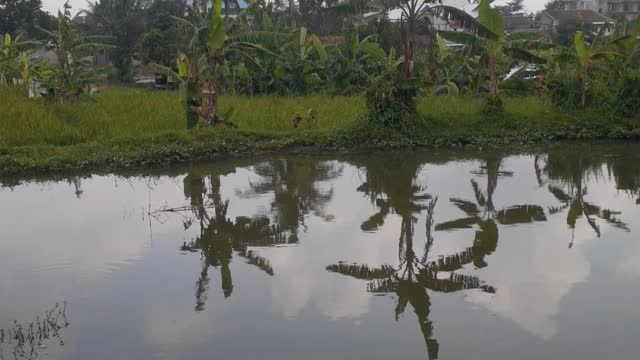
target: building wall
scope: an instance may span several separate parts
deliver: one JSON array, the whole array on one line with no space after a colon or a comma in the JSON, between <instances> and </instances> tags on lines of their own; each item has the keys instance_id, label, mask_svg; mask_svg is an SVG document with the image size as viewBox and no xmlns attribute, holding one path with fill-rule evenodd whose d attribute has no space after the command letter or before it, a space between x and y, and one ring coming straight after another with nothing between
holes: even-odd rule
<instances>
[{"instance_id":1,"label":"building wall","mask_svg":"<svg viewBox=\"0 0 640 360\"><path fill-rule=\"evenodd\" d=\"M638 18L640 14L640 0L569 0L565 2L565 10L592 10L601 14L612 17L620 16L624 16L630 20L634 20Z\"/></svg>"}]
</instances>

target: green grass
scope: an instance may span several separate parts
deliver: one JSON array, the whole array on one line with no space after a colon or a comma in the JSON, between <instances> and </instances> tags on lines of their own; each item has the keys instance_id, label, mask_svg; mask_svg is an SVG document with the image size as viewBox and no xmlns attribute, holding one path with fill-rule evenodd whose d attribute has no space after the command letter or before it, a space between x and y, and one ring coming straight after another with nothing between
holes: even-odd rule
<instances>
[{"instance_id":1,"label":"green grass","mask_svg":"<svg viewBox=\"0 0 640 360\"><path fill-rule=\"evenodd\" d=\"M164 92L134 89L107 87L91 101L62 104L39 104L39 100L29 100L14 91L16 89L0 87L0 97L7 107L0 109L0 146L17 146L41 144L66 145L163 134L167 132L183 132L185 127L184 111L177 92ZM220 100L223 112L232 107L236 110L231 120L240 129L269 132L292 131L292 112L314 108L317 112L317 120L311 125L313 129L335 129L352 125L360 113L364 113L364 101L357 97L319 97L315 96L296 98L255 97L251 98L223 96ZM301 128L307 128L309 124L303 123Z\"/></svg>"},{"instance_id":2,"label":"green grass","mask_svg":"<svg viewBox=\"0 0 640 360\"><path fill-rule=\"evenodd\" d=\"M608 115L591 111L565 112L554 109L543 97L504 97L505 112L503 118L488 118L483 114L484 100L480 98L425 97L418 100L418 111L424 122L406 134L368 127L363 120L365 106L363 97L340 97L318 96L294 97L237 97L223 96L220 100L223 112L232 106L236 109L231 120L239 129L226 128L185 130L184 112L177 93L113 87L107 87L90 101L60 104L45 104L38 100L27 99L14 89L0 87L0 175L39 171L54 171L91 168L112 169L134 166L161 165L222 154L273 151L304 147L316 149L338 149L360 147L455 146L504 146L537 143L570 139L640 139L640 119L613 119ZM310 108L317 110L317 120L311 125L304 123L297 130L292 127L292 113Z\"/></svg>"}]
</instances>

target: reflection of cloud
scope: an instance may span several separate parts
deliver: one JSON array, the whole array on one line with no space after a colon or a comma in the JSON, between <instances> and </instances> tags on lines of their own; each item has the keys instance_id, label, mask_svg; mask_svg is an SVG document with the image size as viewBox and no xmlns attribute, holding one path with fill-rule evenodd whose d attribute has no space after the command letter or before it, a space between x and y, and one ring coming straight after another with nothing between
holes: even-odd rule
<instances>
[{"instance_id":1,"label":"reflection of cloud","mask_svg":"<svg viewBox=\"0 0 640 360\"><path fill-rule=\"evenodd\" d=\"M0 261L3 270L0 274L0 301L3 305L3 314L12 318L27 318L58 301L64 300L70 289L80 286L104 276L121 266L141 256L149 241L149 225L143 207L148 206L149 197L144 180L135 180L131 184L109 177L96 177L83 181L84 192L81 199L76 198L73 187L63 182L49 185L33 184L21 186L12 191L0 190L0 203L12 205L0 208ZM155 191L162 194L162 201L180 197L180 189L173 184L159 184Z\"/></svg>"},{"instance_id":2,"label":"reflection of cloud","mask_svg":"<svg viewBox=\"0 0 640 360\"><path fill-rule=\"evenodd\" d=\"M355 262L374 266L397 263L397 238L401 220L394 215L389 216L384 227L375 233L362 234L359 224L377 210L364 195L353 191L360 183L356 169L348 167L344 169L343 176L335 179L331 213L335 216L330 226L322 219L313 216L305 220L309 230L301 233L300 246L255 249L262 256L267 257L274 269L272 296L273 306L275 310L291 317L297 316L308 306L314 307L330 319L357 318L367 313L370 296L366 291L366 282L328 272L325 266L342 261Z\"/></svg>"},{"instance_id":3,"label":"reflection of cloud","mask_svg":"<svg viewBox=\"0 0 640 360\"><path fill-rule=\"evenodd\" d=\"M177 306L173 304L155 301L145 304L144 309L144 335L146 343L154 347L154 358L161 359L175 359L179 357L175 355L183 352L185 348L207 342L216 331L216 327L211 325L215 320L215 316L216 312L211 311L205 316L201 316L201 314L194 312L192 308Z\"/></svg>"},{"instance_id":4,"label":"reflection of cloud","mask_svg":"<svg viewBox=\"0 0 640 360\"><path fill-rule=\"evenodd\" d=\"M496 294L491 296L477 292L470 294L468 300L474 303L481 304L496 313L515 322L525 330L545 339L551 338L557 331L554 316L558 314L561 301L572 289L575 285L586 280L590 272L590 266L585 257L581 246L568 249L565 240L568 232L563 229L562 219L556 218L557 222L552 225L548 223L543 227L535 226L512 228L501 227L501 242L495 254L490 259L490 266L482 271L482 278L497 288Z\"/></svg>"}]
</instances>

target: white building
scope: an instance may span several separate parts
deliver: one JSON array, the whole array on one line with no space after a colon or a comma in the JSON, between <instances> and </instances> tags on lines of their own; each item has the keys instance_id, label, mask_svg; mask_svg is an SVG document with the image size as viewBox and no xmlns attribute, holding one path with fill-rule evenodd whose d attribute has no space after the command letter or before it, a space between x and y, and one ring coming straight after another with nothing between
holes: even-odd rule
<instances>
[{"instance_id":1,"label":"white building","mask_svg":"<svg viewBox=\"0 0 640 360\"><path fill-rule=\"evenodd\" d=\"M618 17L625 17L630 20L638 19L640 15L640 0L564 0L565 10L592 10L600 14L615 18Z\"/></svg>"}]
</instances>

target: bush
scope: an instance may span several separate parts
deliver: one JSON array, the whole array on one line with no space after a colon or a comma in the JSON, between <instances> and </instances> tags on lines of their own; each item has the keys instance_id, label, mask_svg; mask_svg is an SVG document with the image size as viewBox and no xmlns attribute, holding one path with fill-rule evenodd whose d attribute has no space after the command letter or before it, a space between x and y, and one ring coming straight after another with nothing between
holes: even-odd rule
<instances>
[{"instance_id":1,"label":"bush","mask_svg":"<svg viewBox=\"0 0 640 360\"><path fill-rule=\"evenodd\" d=\"M640 115L640 72L636 71L620 80L615 88L617 88L614 107L615 113L625 116L631 117Z\"/></svg>"},{"instance_id":2,"label":"bush","mask_svg":"<svg viewBox=\"0 0 640 360\"><path fill-rule=\"evenodd\" d=\"M551 78L547 85L550 97L553 104L561 108L568 109L576 109L580 107L580 81L577 74L572 73L563 75L557 74Z\"/></svg>"},{"instance_id":3,"label":"bush","mask_svg":"<svg viewBox=\"0 0 640 360\"><path fill-rule=\"evenodd\" d=\"M405 131L415 122L418 117L415 104L416 89L410 86L402 87L386 81L376 81L370 86L365 95L366 101L368 121L371 124L379 127L392 128L396 130Z\"/></svg>"}]
</instances>

